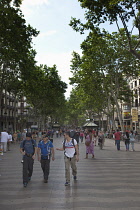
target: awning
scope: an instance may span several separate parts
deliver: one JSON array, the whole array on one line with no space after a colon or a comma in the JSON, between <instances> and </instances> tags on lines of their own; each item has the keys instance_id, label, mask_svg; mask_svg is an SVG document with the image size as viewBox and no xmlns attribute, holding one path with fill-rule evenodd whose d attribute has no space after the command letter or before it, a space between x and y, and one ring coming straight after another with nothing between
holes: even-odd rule
<instances>
[{"instance_id":1,"label":"awning","mask_svg":"<svg viewBox=\"0 0 140 210\"><path fill-rule=\"evenodd\" d=\"M58 124L53 124L52 127L55 128L59 128L61 126Z\"/></svg>"},{"instance_id":2,"label":"awning","mask_svg":"<svg viewBox=\"0 0 140 210\"><path fill-rule=\"evenodd\" d=\"M87 127L97 127L98 125L93 122L90 121L86 123L82 126Z\"/></svg>"}]
</instances>

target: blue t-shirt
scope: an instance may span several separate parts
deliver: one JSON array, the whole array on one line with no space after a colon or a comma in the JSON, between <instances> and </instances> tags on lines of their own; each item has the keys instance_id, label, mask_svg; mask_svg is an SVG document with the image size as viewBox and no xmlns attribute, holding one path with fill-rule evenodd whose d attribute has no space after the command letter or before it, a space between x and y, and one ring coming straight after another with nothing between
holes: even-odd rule
<instances>
[{"instance_id":1,"label":"blue t-shirt","mask_svg":"<svg viewBox=\"0 0 140 210\"><path fill-rule=\"evenodd\" d=\"M38 148L42 149L41 150L41 155L46 156L50 154L51 150L52 147L53 149L53 145L51 141L47 141L47 143L44 143L44 141L41 141L40 143L39 141Z\"/></svg>"},{"instance_id":2,"label":"blue t-shirt","mask_svg":"<svg viewBox=\"0 0 140 210\"><path fill-rule=\"evenodd\" d=\"M34 147L37 147L36 142L34 140L25 140L21 142L21 144L20 144L20 148L23 148L26 154L27 153L27 154L33 154L34 153ZM32 141L34 142L32 143ZM24 144L23 144L24 141ZM33 145L33 144L35 144Z\"/></svg>"}]
</instances>

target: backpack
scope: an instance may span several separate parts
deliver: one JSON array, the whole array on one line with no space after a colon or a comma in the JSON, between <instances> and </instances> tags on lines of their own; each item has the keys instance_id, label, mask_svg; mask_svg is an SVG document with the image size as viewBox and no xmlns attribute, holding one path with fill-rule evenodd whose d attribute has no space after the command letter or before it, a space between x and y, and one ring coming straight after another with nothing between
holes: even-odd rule
<instances>
[{"instance_id":1,"label":"backpack","mask_svg":"<svg viewBox=\"0 0 140 210\"><path fill-rule=\"evenodd\" d=\"M63 146L64 151L65 150L65 145L66 139L64 139ZM74 141L73 137L72 139L72 143L75 149ZM76 149L74 154L75 156L76 154ZM65 153L66 152L64 152L64 153Z\"/></svg>"},{"instance_id":2,"label":"backpack","mask_svg":"<svg viewBox=\"0 0 140 210\"><path fill-rule=\"evenodd\" d=\"M49 140L48 141L48 148L50 144L50 142L51 142L53 141ZM38 142L42 144L43 142L43 140L41 140ZM51 149L49 155L51 156Z\"/></svg>"},{"instance_id":3,"label":"backpack","mask_svg":"<svg viewBox=\"0 0 140 210\"><path fill-rule=\"evenodd\" d=\"M102 143L103 140L101 136L98 137L98 142Z\"/></svg>"},{"instance_id":4,"label":"backpack","mask_svg":"<svg viewBox=\"0 0 140 210\"><path fill-rule=\"evenodd\" d=\"M70 137L73 138L74 138L75 132L76 131L72 130L70 132Z\"/></svg>"},{"instance_id":5,"label":"backpack","mask_svg":"<svg viewBox=\"0 0 140 210\"><path fill-rule=\"evenodd\" d=\"M31 140L33 148L33 151L35 151L35 149L34 140L32 138ZM24 152L24 147L27 140L24 140L23 143L23 150Z\"/></svg>"}]
</instances>

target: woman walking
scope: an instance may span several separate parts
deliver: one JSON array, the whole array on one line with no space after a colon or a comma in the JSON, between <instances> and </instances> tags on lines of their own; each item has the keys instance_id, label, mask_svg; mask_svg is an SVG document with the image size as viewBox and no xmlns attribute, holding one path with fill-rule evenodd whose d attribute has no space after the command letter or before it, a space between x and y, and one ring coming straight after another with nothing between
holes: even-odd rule
<instances>
[{"instance_id":1,"label":"woman walking","mask_svg":"<svg viewBox=\"0 0 140 210\"><path fill-rule=\"evenodd\" d=\"M88 154L92 154L92 158L94 158L94 144L92 140L92 130L88 130L87 132L85 144L86 146L86 158L85 159L89 158L88 157Z\"/></svg>"},{"instance_id":2,"label":"woman walking","mask_svg":"<svg viewBox=\"0 0 140 210\"><path fill-rule=\"evenodd\" d=\"M132 130L130 134L129 133L130 142L132 149L132 151L135 151L134 148L135 135Z\"/></svg>"},{"instance_id":3,"label":"woman walking","mask_svg":"<svg viewBox=\"0 0 140 210\"><path fill-rule=\"evenodd\" d=\"M125 141L126 151L129 151L129 147L130 141L129 134L126 130L125 137L124 135Z\"/></svg>"}]
</instances>

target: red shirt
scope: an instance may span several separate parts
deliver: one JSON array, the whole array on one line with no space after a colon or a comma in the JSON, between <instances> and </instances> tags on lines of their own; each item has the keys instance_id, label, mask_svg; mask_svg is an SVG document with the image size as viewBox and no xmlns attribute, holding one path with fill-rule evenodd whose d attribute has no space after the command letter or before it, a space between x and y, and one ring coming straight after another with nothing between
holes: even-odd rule
<instances>
[{"instance_id":1,"label":"red shirt","mask_svg":"<svg viewBox=\"0 0 140 210\"><path fill-rule=\"evenodd\" d=\"M97 132L93 130L92 133L93 134L95 134Z\"/></svg>"},{"instance_id":2,"label":"red shirt","mask_svg":"<svg viewBox=\"0 0 140 210\"><path fill-rule=\"evenodd\" d=\"M115 140L120 140L121 138L121 133L119 131L114 134L115 136Z\"/></svg>"}]
</instances>

